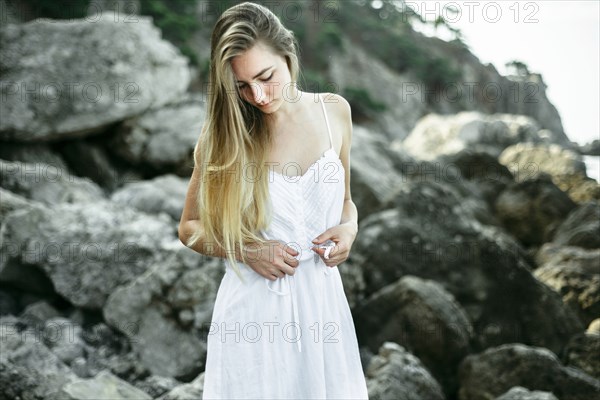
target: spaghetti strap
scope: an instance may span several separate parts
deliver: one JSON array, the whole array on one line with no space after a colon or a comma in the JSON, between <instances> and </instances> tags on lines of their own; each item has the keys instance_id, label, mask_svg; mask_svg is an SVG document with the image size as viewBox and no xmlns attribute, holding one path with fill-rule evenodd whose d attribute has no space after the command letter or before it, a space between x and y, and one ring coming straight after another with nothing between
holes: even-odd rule
<instances>
[{"instance_id":1,"label":"spaghetti strap","mask_svg":"<svg viewBox=\"0 0 600 400\"><path fill-rule=\"evenodd\" d=\"M325 118L326 123L330 141L330 149L333 149L333 144L331 132L330 128L326 111L323 99L321 95L319 95L320 100Z\"/></svg>"}]
</instances>

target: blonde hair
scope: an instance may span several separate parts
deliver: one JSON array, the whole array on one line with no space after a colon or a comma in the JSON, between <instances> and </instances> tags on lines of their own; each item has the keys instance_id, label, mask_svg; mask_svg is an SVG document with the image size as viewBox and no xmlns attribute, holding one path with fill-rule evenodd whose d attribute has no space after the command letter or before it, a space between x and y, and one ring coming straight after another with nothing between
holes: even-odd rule
<instances>
[{"instance_id":1,"label":"blonde hair","mask_svg":"<svg viewBox=\"0 0 600 400\"><path fill-rule=\"evenodd\" d=\"M285 28L277 17L267 7L251 2L242 2L224 11L215 24L212 34L206 121L194 150L194 162L200 173L200 183L197 195L197 211L207 243L216 243L226 251L226 259L242 281L244 281L236 262L234 249L239 249L242 259L246 264L245 245L265 242L256 232L268 228L272 218L269 209L269 174L264 173L267 152L272 143L272 135L266 120L269 116L250 104L242 100L231 64L232 59L250 49L259 42L276 54L285 58L293 85L297 82L299 72L298 45L293 32ZM201 234L198 230L191 236L187 243L188 247L194 246Z\"/></svg>"}]
</instances>

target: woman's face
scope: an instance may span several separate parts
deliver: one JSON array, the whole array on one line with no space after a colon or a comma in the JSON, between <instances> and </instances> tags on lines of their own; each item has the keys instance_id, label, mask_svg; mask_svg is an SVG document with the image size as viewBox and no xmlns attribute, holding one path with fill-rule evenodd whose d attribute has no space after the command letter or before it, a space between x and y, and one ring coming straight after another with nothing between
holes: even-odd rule
<instances>
[{"instance_id":1,"label":"woman's face","mask_svg":"<svg viewBox=\"0 0 600 400\"><path fill-rule=\"evenodd\" d=\"M290 93L291 76L284 58L273 53L259 41L256 45L244 53L232 59L231 65L236 78L236 82L243 100L255 106L265 113L272 113L281 107L284 99L284 93Z\"/></svg>"}]
</instances>

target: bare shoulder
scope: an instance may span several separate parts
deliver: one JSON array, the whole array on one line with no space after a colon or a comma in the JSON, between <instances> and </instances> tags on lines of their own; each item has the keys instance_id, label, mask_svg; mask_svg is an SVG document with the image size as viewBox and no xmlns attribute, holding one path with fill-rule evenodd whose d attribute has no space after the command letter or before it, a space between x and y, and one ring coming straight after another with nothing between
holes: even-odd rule
<instances>
[{"instance_id":1,"label":"bare shoulder","mask_svg":"<svg viewBox=\"0 0 600 400\"><path fill-rule=\"evenodd\" d=\"M349 102L342 96L338 94L334 93L323 93L323 97L326 105L328 108L332 109L338 119L343 122L347 122L347 119L351 119L351 108Z\"/></svg>"},{"instance_id":2,"label":"bare shoulder","mask_svg":"<svg viewBox=\"0 0 600 400\"><path fill-rule=\"evenodd\" d=\"M341 95L334 93L323 93L322 95L327 109L330 110L335 120L336 131L342 132L342 143L345 144L351 140L352 130L352 122L351 107L348 101Z\"/></svg>"}]
</instances>

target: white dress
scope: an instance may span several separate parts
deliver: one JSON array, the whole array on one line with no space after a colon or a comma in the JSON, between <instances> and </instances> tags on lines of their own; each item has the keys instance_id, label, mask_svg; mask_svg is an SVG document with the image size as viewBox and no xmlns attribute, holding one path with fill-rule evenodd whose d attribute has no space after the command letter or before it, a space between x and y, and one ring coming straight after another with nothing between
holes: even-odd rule
<instances>
[{"instance_id":1,"label":"white dress","mask_svg":"<svg viewBox=\"0 0 600 400\"><path fill-rule=\"evenodd\" d=\"M368 399L366 383L361 363L354 325L338 267L328 267L320 257L311 250L313 239L327 229L340 223L345 193L345 170L332 144L330 128L324 104L321 98L322 107L330 139L330 148L301 176L282 175L270 168L269 188L273 215L272 225L263 234L266 239L278 239L300 252L296 257L300 262L293 275L286 275L273 281L261 276L244 263L237 262L245 282L244 284L225 261L226 271L218 290L207 341L207 355L204 382L203 399ZM283 173L298 173L299 168L288 167Z\"/></svg>"}]
</instances>

